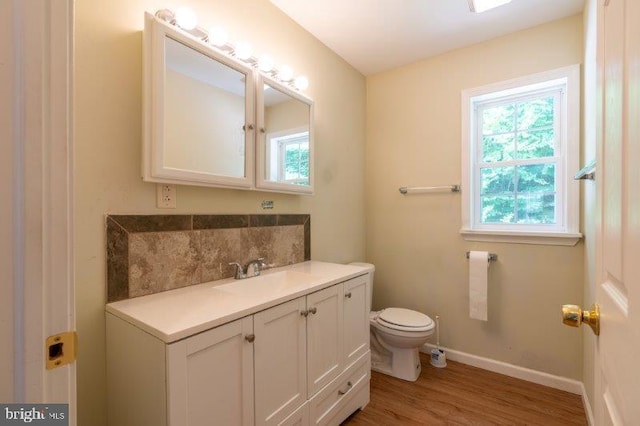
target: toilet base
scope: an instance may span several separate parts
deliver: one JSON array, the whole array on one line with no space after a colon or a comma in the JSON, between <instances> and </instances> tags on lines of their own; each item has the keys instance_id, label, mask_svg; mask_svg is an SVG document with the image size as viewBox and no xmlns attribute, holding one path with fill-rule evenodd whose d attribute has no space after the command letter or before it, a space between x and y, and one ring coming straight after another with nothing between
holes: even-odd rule
<instances>
[{"instance_id":1,"label":"toilet base","mask_svg":"<svg viewBox=\"0 0 640 426\"><path fill-rule=\"evenodd\" d=\"M371 369L378 372L407 381L416 381L420 375L421 371L421 364L418 348L390 348L380 342L375 334L371 332Z\"/></svg>"}]
</instances>

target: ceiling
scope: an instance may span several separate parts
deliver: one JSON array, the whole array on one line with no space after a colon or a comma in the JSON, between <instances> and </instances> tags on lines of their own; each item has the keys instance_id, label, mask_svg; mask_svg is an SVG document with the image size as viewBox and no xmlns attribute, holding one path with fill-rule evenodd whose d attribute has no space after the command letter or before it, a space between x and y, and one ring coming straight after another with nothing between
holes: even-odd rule
<instances>
[{"instance_id":1,"label":"ceiling","mask_svg":"<svg viewBox=\"0 0 640 426\"><path fill-rule=\"evenodd\" d=\"M470 12L467 0L269 0L286 14L365 75L370 75L473 44L582 12L584 0L513 0L510 4L479 14Z\"/></svg>"}]
</instances>

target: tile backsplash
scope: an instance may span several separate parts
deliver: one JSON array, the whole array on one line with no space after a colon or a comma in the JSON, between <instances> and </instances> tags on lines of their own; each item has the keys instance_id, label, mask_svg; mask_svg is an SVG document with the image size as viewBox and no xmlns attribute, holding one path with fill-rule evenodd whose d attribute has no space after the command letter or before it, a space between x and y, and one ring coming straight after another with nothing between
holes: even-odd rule
<instances>
[{"instance_id":1,"label":"tile backsplash","mask_svg":"<svg viewBox=\"0 0 640 426\"><path fill-rule=\"evenodd\" d=\"M110 215L106 216L107 254L107 301L111 302L220 279L232 277L235 269L227 264L233 260L243 264L262 256L271 268L310 260L310 215Z\"/></svg>"}]
</instances>

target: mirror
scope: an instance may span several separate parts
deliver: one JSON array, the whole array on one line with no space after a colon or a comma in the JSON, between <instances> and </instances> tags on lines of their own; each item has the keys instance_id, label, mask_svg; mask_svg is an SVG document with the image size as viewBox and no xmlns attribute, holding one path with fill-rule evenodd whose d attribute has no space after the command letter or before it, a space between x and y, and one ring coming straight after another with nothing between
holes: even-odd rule
<instances>
[{"instance_id":1,"label":"mirror","mask_svg":"<svg viewBox=\"0 0 640 426\"><path fill-rule=\"evenodd\" d=\"M152 154L145 181L171 182L213 186L253 187L253 168L254 134L251 122L253 115L253 74L250 68L204 46L199 42L152 18L150 57L150 92L147 98L151 104L151 111L148 147Z\"/></svg>"},{"instance_id":2,"label":"mirror","mask_svg":"<svg viewBox=\"0 0 640 426\"><path fill-rule=\"evenodd\" d=\"M147 12L144 36L144 102L143 179L148 182L170 183L309 194L313 193L313 101L290 87L256 71L246 62L227 55L196 37L194 32L187 33Z\"/></svg>"},{"instance_id":3,"label":"mirror","mask_svg":"<svg viewBox=\"0 0 640 426\"><path fill-rule=\"evenodd\" d=\"M243 129L245 121L245 85L246 75L182 44L167 37L165 44L164 154L164 167L237 177L245 177L245 133Z\"/></svg>"},{"instance_id":4,"label":"mirror","mask_svg":"<svg viewBox=\"0 0 640 426\"><path fill-rule=\"evenodd\" d=\"M258 173L256 186L264 189L298 193L313 193L313 143L312 122L313 102L309 99L287 87L275 82L266 81L261 76L258 80L258 116L259 134L258 143Z\"/></svg>"}]
</instances>

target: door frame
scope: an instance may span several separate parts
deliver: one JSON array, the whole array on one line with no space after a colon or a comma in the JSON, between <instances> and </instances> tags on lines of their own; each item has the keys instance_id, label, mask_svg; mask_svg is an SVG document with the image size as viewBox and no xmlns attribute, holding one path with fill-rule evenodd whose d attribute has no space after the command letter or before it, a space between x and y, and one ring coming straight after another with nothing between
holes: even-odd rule
<instances>
[{"instance_id":1,"label":"door frame","mask_svg":"<svg viewBox=\"0 0 640 426\"><path fill-rule=\"evenodd\" d=\"M12 67L7 70L9 95L0 108L9 118L8 143L2 144L2 153L11 159L10 181L2 182L3 193L10 194L8 204L11 210L11 219L4 231L11 235L10 243L3 243L2 251L9 251L11 278L7 285L8 294L12 295L12 316L10 324L3 327L2 332L12 332L13 359L12 365L13 385L10 392L14 403L69 403L70 425L76 425L76 362L51 370L45 370L45 340L47 336L75 329L74 269L73 254L73 131L72 114L73 0L12 0L4 6L10 12L3 17L2 24L9 26L8 41L3 44Z\"/></svg>"}]
</instances>

